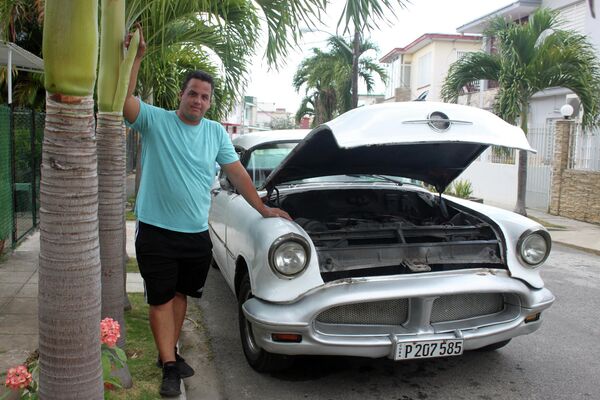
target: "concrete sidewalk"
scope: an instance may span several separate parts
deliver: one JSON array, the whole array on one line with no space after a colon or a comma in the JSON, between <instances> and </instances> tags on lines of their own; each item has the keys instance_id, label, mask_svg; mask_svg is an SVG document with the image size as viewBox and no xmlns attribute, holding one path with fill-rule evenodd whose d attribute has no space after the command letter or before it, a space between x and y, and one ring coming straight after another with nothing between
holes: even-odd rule
<instances>
[{"instance_id":1,"label":"concrete sidewalk","mask_svg":"<svg viewBox=\"0 0 600 400\"><path fill-rule=\"evenodd\" d=\"M22 363L38 346L37 296L39 257L39 231L24 240L17 249L5 256L5 260L0 263L0 374L4 374L7 369ZM201 312L194 302L190 301L180 343L180 352L196 370L195 376L185 380L185 386L194 393L194 398L217 399L221 398L218 378L210 352L210 347L203 330ZM535 210L528 210L530 216L557 226L549 229L554 243L558 243L600 255L600 226L551 215ZM127 292L143 292L143 284L139 274L128 274L127 285ZM127 252L131 257L135 257L134 241L135 223L127 222ZM0 397L5 390L4 385L0 385ZM186 399L185 389L179 399Z\"/></svg>"}]
</instances>

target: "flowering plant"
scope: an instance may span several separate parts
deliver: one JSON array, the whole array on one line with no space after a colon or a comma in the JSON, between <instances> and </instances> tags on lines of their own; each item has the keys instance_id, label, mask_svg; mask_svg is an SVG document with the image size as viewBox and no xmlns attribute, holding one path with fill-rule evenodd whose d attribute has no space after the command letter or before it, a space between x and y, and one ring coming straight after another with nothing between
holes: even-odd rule
<instances>
[{"instance_id":1,"label":"flowering plant","mask_svg":"<svg viewBox=\"0 0 600 400\"><path fill-rule=\"evenodd\" d=\"M111 318L106 318L101 321L100 327L101 329L101 358L104 384L106 388L117 387L122 387L120 380L110 373L115 369L119 369L125 367L127 358L125 352L116 345L117 341L120 336L120 324ZM6 376L5 384L11 391L0 396L0 400L8 399L14 392L19 393L19 399L38 400L38 366L37 359L25 365L21 365L8 369Z\"/></svg>"},{"instance_id":2,"label":"flowering plant","mask_svg":"<svg viewBox=\"0 0 600 400\"><path fill-rule=\"evenodd\" d=\"M33 362L30 367L32 372L24 365L20 365L16 367L9 368L6 375L5 386L12 390L12 392L8 392L1 396L0 399L5 399L9 397L13 391L19 392L19 398L21 399L38 400L37 385L37 379L38 371L37 362Z\"/></svg>"},{"instance_id":3,"label":"flowering plant","mask_svg":"<svg viewBox=\"0 0 600 400\"><path fill-rule=\"evenodd\" d=\"M125 352L120 348L116 346L117 341L120 336L120 324L111 318L107 317L101 321L101 356L104 384L106 388L118 387L118 388L122 387L119 379L110 373L115 369L120 369L125 367L127 358Z\"/></svg>"}]
</instances>

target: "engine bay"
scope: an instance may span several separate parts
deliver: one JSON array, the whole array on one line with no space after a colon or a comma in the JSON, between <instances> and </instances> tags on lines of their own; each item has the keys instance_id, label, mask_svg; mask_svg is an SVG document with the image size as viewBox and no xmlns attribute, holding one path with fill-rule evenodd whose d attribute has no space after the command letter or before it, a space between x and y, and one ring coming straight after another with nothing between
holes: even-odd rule
<instances>
[{"instance_id":1,"label":"engine bay","mask_svg":"<svg viewBox=\"0 0 600 400\"><path fill-rule=\"evenodd\" d=\"M287 211L297 224L305 230L315 245L322 277L326 281L351 277L416 273L472 268L506 268L502 256L501 240L494 227L482 218L461 210L442 198L431 193L399 189L325 189L287 193L279 196L271 205L275 205Z\"/></svg>"}]
</instances>

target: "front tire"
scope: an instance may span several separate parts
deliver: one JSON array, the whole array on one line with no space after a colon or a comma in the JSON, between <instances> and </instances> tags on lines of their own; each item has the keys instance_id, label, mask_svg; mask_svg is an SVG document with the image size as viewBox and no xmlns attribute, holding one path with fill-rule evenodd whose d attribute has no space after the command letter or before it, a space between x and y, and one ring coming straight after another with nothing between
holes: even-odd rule
<instances>
[{"instance_id":1,"label":"front tire","mask_svg":"<svg viewBox=\"0 0 600 400\"><path fill-rule=\"evenodd\" d=\"M258 372L274 372L283 370L290 367L293 361L291 357L283 355L270 353L259 347L254 337L251 323L245 317L241 306L249 299L253 297L249 278L247 273L241 281L238 294L238 316L240 336L245 357L250 366Z\"/></svg>"}]
</instances>

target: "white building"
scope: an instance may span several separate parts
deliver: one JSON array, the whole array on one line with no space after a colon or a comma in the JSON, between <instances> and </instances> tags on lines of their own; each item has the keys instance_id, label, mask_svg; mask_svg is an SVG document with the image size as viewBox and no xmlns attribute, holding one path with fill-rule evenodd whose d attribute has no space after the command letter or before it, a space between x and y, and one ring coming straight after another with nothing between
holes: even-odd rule
<instances>
[{"instance_id":1,"label":"white building","mask_svg":"<svg viewBox=\"0 0 600 400\"><path fill-rule=\"evenodd\" d=\"M293 114L289 112L284 108L280 108L276 107L275 103L259 102L257 98L253 96L244 96L242 101L239 101L229 113L224 121L220 121L232 137L238 135L256 131L286 128L292 128L294 123Z\"/></svg>"},{"instance_id":2,"label":"white building","mask_svg":"<svg viewBox=\"0 0 600 400\"><path fill-rule=\"evenodd\" d=\"M593 19L589 11L587 0L522 0L513 3L459 27L457 31L464 34L482 34L491 18L501 16L508 20L517 21L524 21L539 8L543 7L558 10L562 24L561 28L573 30L585 35L595 47L600 57L600 20ZM530 105L529 126L542 126L556 119L561 118L560 109L564 104L569 103L574 106L576 117L579 109L579 102L577 98L570 90L562 88L551 88L534 95ZM481 81L480 86L480 92L460 96L459 103L471 105L491 110L497 90L495 82ZM484 49L489 51L491 47L490 38L484 38Z\"/></svg>"},{"instance_id":3,"label":"white building","mask_svg":"<svg viewBox=\"0 0 600 400\"><path fill-rule=\"evenodd\" d=\"M292 113L286 111L286 109L277 107L275 103L259 102L257 105L257 119L256 124L257 128L264 130L287 128L293 127L293 117Z\"/></svg>"},{"instance_id":4,"label":"white building","mask_svg":"<svg viewBox=\"0 0 600 400\"><path fill-rule=\"evenodd\" d=\"M417 100L440 101L440 92L450 64L454 62L467 52L479 51L481 47L481 36L458 34L446 34L428 33L421 36L405 47L392 49L378 61L387 65L388 81L386 85L385 102Z\"/></svg>"}]
</instances>

